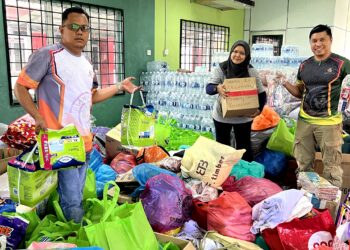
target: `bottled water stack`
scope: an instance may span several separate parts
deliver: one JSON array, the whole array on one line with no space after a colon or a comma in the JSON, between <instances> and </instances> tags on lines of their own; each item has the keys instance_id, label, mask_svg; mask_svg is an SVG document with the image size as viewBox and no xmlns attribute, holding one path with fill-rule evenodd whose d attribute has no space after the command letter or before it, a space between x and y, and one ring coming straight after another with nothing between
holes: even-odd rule
<instances>
[{"instance_id":1,"label":"bottled water stack","mask_svg":"<svg viewBox=\"0 0 350 250\"><path fill-rule=\"evenodd\" d=\"M295 69L299 67L300 63L307 58L299 56L299 47L294 45L283 45L281 49L281 56L273 56L273 44L253 44L251 53L252 55L251 63L257 70L266 69L278 70L287 67Z\"/></svg>"},{"instance_id":2,"label":"bottled water stack","mask_svg":"<svg viewBox=\"0 0 350 250\"><path fill-rule=\"evenodd\" d=\"M205 88L208 81L209 73L205 72L186 73L182 73L170 71L164 72L155 71L153 72L142 72L140 76L140 83L143 87L146 93L146 100L147 104L152 104L159 111L159 115L175 118L178 122L178 127L205 132L205 131L214 133L214 129L211 114L214 102L216 97L207 95L205 91Z\"/></svg>"}]
</instances>

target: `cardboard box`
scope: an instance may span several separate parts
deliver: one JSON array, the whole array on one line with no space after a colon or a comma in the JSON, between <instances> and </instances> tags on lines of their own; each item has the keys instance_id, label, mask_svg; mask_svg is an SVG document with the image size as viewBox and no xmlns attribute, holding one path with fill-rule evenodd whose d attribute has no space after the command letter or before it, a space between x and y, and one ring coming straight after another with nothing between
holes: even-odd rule
<instances>
[{"instance_id":1,"label":"cardboard box","mask_svg":"<svg viewBox=\"0 0 350 250\"><path fill-rule=\"evenodd\" d=\"M21 151L13 148L1 148L0 151L0 175L6 172L7 166L8 161L9 161L17 156L21 153Z\"/></svg>"},{"instance_id":2,"label":"cardboard box","mask_svg":"<svg viewBox=\"0 0 350 250\"><path fill-rule=\"evenodd\" d=\"M342 186L340 189L342 193L340 201L341 204L345 200L346 196L350 190L350 154L342 154L342 161L341 166L343 170L343 174L342 181L343 181ZM314 167L315 172L322 176L323 172L323 166L322 157L320 152L316 152L315 156Z\"/></svg>"},{"instance_id":3,"label":"cardboard box","mask_svg":"<svg viewBox=\"0 0 350 250\"><path fill-rule=\"evenodd\" d=\"M259 106L258 95L256 84L256 78L252 77L246 78L239 78L227 79L224 81L224 85L230 97L223 98L221 102L223 117L230 117L247 115L251 115L255 113Z\"/></svg>"},{"instance_id":4,"label":"cardboard box","mask_svg":"<svg viewBox=\"0 0 350 250\"><path fill-rule=\"evenodd\" d=\"M106 135L106 157L108 160L112 160L118 153L123 152L130 152L136 155L139 149L135 148L130 148L125 146L121 144L121 126L120 124L110 130Z\"/></svg>"},{"instance_id":5,"label":"cardboard box","mask_svg":"<svg viewBox=\"0 0 350 250\"><path fill-rule=\"evenodd\" d=\"M307 193L306 197L308 197L314 208L321 209L328 209L332 217L334 222L336 221L336 218L338 214L338 210L340 205L341 195L342 193L340 189L335 200L331 201L317 198L316 195L311 193Z\"/></svg>"},{"instance_id":6,"label":"cardboard box","mask_svg":"<svg viewBox=\"0 0 350 250\"><path fill-rule=\"evenodd\" d=\"M156 237L159 242L163 243L172 242L178 246L182 250L194 250L196 249L193 244L189 241L181 239L163 234L155 232Z\"/></svg>"}]
</instances>

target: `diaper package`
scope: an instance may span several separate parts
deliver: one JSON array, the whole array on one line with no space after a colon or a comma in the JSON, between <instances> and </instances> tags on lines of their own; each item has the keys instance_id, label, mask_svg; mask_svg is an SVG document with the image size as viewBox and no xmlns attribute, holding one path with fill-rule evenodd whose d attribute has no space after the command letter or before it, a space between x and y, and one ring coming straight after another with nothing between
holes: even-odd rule
<instances>
[{"instance_id":1,"label":"diaper package","mask_svg":"<svg viewBox=\"0 0 350 250\"><path fill-rule=\"evenodd\" d=\"M38 142L40 165L44 170L51 170L84 165L86 158L84 144L83 139L74 125L68 125L60 130L53 130L49 129L45 132L44 130L40 132L37 138Z\"/></svg>"}]
</instances>

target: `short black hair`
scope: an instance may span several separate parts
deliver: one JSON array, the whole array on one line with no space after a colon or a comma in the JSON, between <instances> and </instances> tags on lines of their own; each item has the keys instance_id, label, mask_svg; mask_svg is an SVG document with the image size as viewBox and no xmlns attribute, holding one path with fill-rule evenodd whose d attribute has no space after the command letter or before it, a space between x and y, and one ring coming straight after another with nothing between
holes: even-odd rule
<instances>
[{"instance_id":1,"label":"short black hair","mask_svg":"<svg viewBox=\"0 0 350 250\"><path fill-rule=\"evenodd\" d=\"M309 39L311 39L311 37L314 33L318 33L323 32L325 31L330 38L332 39L332 32L329 26L327 25L320 24L316 26L311 30L309 35Z\"/></svg>"},{"instance_id":2,"label":"short black hair","mask_svg":"<svg viewBox=\"0 0 350 250\"><path fill-rule=\"evenodd\" d=\"M87 18L88 22L89 20L89 16L86 11L82 8L78 6L73 6L75 7L72 7L65 9L63 13L62 14L62 23L63 25L64 21L68 19L68 15L71 13L77 13L84 14Z\"/></svg>"}]
</instances>

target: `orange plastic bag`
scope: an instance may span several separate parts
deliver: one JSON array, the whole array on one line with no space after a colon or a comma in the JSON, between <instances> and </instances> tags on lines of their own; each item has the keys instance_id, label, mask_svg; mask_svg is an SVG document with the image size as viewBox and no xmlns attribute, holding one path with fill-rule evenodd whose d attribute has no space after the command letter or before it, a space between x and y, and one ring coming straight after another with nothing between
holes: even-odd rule
<instances>
[{"instance_id":1,"label":"orange plastic bag","mask_svg":"<svg viewBox=\"0 0 350 250\"><path fill-rule=\"evenodd\" d=\"M280 116L270 107L266 105L265 105L261 113L261 114L254 118L251 129L257 131L263 130L277 126L278 123L280 119Z\"/></svg>"},{"instance_id":2,"label":"orange plastic bag","mask_svg":"<svg viewBox=\"0 0 350 250\"><path fill-rule=\"evenodd\" d=\"M154 163L159 161L170 156L168 152L163 148L159 146L151 146L149 147L145 147L140 150L137 155L136 158L138 164L145 163Z\"/></svg>"}]
</instances>

